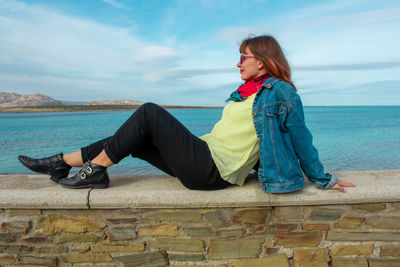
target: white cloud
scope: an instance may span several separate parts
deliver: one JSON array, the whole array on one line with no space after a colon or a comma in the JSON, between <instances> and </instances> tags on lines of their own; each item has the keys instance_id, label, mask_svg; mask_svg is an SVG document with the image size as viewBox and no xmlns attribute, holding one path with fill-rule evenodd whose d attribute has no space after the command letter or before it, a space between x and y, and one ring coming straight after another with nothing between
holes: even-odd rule
<instances>
[{"instance_id":1,"label":"white cloud","mask_svg":"<svg viewBox=\"0 0 400 267\"><path fill-rule=\"evenodd\" d=\"M103 0L103 2L104 2L111 5L112 6L116 8L124 8L126 7L122 4L114 0Z\"/></svg>"},{"instance_id":2,"label":"white cloud","mask_svg":"<svg viewBox=\"0 0 400 267\"><path fill-rule=\"evenodd\" d=\"M139 63L153 62L156 64L160 64L162 60L168 65L175 65L178 59L182 56L179 52L174 49L170 47L157 45L144 45L146 46L141 46L136 49L132 54L132 61Z\"/></svg>"},{"instance_id":3,"label":"white cloud","mask_svg":"<svg viewBox=\"0 0 400 267\"><path fill-rule=\"evenodd\" d=\"M370 0L347 1L343 0L325 2L289 12L250 17L245 20L231 20L239 13L244 13L242 3L239 10L226 1L214 2L208 0L194 4L179 0L166 4L161 4L156 21L143 25L148 20L138 17L136 30L113 26L80 17L69 15L42 5L0 0L0 90L8 91L14 88L24 92L31 90L48 94L67 95L83 98L107 98L107 93L113 97L148 100L152 98L171 103L177 101L188 104L185 100L194 101L207 100L208 94L225 96L241 82L240 77L233 67L237 62L238 43L249 34L273 34L281 44L293 68L295 84L307 95L306 101L316 101L311 97L330 90L341 89L379 80L389 81L396 79L400 58L397 47L400 42L400 7L389 8L390 4L385 3L375 8ZM107 4L121 9L112 12L124 12L129 8L128 3L116 0L103 0ZM156 30L139 36L143 28ZM167 98L178 91L180 97ZM268 7L274 8L275 3L268 2ZM215 14L221 14L219 20L214 20ZM255 2L249 3L247 8L251 9ZM143 10L149 14L155 14L152 10ZM223 28L219 25L231 25ZM222 21L232 21L227 24ZM323 100L329 102L331 98Z\"/></svg>"},{"instance_id":4,"label":"white cloud","mask_svg":"<svg viewBox=\"0 0 400 267\"><path fill-rule=\"evenodd\" d=\"M323 17L329 15L335 14L335 12L346 11L358 9L369 4L367 0L354 0L350 1L346 0L334 0L332 1L326 1L318 3L318 2L310 6L305 5L305 7L297 9L287 12L283 15L290 20L301 20L308 19L314 17Z\"/></svg>"},{"instance_id":5,"label":"white cloud","mask_svg":"<svg viewBox=\"0 0 400 267\"><path fill-rule=\"evenodd\" d=\"M242 40L245 38L249 37L249 34L254 35L258 35L267 34L269 33L265 31L265 28L258 26L248 27L242 26L244 27L228 27L224 28L217 34L216 38L219 40L229 43L238 44Z\"/></svg>"},{"instance_id":6,"label":"white cloud","mask_svg":"<svg viewBox=\"0 0 400 267\"><path fill-rule=\"evenodd\" d=\"M0 76L0 81L9 81L13 76L16 84L29 86L28 80L40 91L55 84L59 88L79 90L89 90L90 86L94 88L99 88L99 84L93 80L98 78L101 86L118 87L122 91L128 89L121 82L133 84L135 80L140 79L144 72L160 70L166 66L175 67L180 58L180 54L173 48L143 41L124 28L113 27L76 17L64 15L54 10L35 5L30 5L14 1L0 2L0 64L0 71L14 71L12 76ZM5 90L10 83L1 83L0 89Z\"/></svg>"},{"instance_id":7,"label":"white cloud","mask_svg":"<svg viewBox=\"0 0 400 267\"><path fill-rule=\"evenodd\" d=\"M364 84L369 83L379 85L378 81L389 81L396 80L398 76L400 63L400 53L397 52L400 41L400 8L378 8L371 10L350 9L355 5L362 3L368 8L368 1L359 1L355 3L351 1L333 1L280 15L266 22L252 23L258 26L233 27L223 28L216 37L229 43L237 42L250 33L258 34L268 34L268 30L279 41L288 59L293 71L293 79L301 95L305 95L306 104L320 105L322 103L340 103L340 96L344 97L349 94L366 94L362 89ZM369 95L380 94L377 90L368 90ZM328 93L338 95L334 97L327 97ZM388 103L396 102L396 100L388 99ZM345 10L344 13L335 13L340 10ZM373 97L368 97L369 101L373 101ZM392 83L392 88L399 83ZM381 83L383 87L385 83Z\"/></svg>"},{"instance_id":8,"label":"white cloud","mask_svg":"<svg viewBox=\"0 0 400 267\"><path fill-rule=\"evenodd\" d=\"M396 61L398 62L372 62L353 64L342 64L320 65L306 65L294 66L293 69L297 71L333 71L342 70L346 71L353 70L375 70L392 68L396 68L400 67L400 61Z\"/></svg>"},{"instance_id":9,"label":"white cloud","mask_svg":"<svg viewBox=\"0 0 400 267\"><path fill-rule=\"evenodd\" d=\"M147 73L142 77L146 80L151 81L159 81L167 79L172 79L177 80L188 79L193 77L202 76L216 75L219 74L234 73L236 69L232 68L223 68L219 69L166 69L161 71L149 73Z\"/></svg>"}]
</instances>

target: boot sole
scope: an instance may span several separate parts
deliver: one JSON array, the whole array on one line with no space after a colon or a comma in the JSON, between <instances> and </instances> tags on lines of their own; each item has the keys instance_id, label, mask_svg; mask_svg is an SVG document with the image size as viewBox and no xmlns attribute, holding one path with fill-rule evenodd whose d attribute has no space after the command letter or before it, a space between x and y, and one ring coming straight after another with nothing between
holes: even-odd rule
<instances>
[{"instance_id":1,"label":"boot sole","mask_svg":"<svg viewBox=\"0 0 400 267\"><path fill-rule=\"evenodd\" d=\"M51 181L57 184L58 184L59 178L51 176L50 179Z\"/></svg>"},{"instance_id":2,"label":"boot sole","mask_svg":"<svg viewBox=\"0 0 400 267\"><path fill-rule=\"evenodd\" d=\"M77 186L72 186L61 184L60 183L58 184L66 188L73 189L83 189L87 188L98 189L104 189L109 187L109 183L96 184L92 184Z\"/></svg>"}]
</instances>

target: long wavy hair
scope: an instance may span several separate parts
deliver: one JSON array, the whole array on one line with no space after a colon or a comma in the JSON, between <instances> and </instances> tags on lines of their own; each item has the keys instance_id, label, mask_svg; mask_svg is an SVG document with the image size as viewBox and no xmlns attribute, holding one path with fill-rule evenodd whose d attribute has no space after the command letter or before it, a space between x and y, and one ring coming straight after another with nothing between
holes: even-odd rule
<instances>
[{"instance_id":1,"label":"long wavy hair","mask_svg":"<svg viewBox=\"0 0 400 267\"><path fill-rule=\"evenodd\" d=\"M243 40L241 44L239 49L240 53L244 53L247 47L257 59L261 60L266 68L267 72L273 77L277 79L291 84L296 92L296 88L291 79L291 72L290 67L287 61L279 44L276 39L271 36L267 35L261 35L263 36L250 37Z\"/></svg>"}]
</instances>

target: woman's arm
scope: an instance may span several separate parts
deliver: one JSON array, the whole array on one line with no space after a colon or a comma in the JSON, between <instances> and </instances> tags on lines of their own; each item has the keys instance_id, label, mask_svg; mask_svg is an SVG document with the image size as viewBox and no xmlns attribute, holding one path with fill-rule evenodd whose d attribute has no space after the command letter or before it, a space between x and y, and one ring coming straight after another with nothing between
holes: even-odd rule
<instances>
[{"instance_id":1,"label":"woman's arm","mask_svg":"<svg viewBox=\"0 0 400 267\"><path fill-rule=\"evenodd\" d=\"M344 187L349 186L354 187L353 184L343 181L339 181L335 174L324 173L324 168L321 162L320 162L317 149L313 146L313 138L311 133L305 124L303 108L300 97L296 94L292 102L293 108L288 115L286 119L285 126L287 127L294 150L299 160L304 173L312 183L314 183L317 188L324 189L330 188L345 192Z\"/></svg>"}]
</instances>

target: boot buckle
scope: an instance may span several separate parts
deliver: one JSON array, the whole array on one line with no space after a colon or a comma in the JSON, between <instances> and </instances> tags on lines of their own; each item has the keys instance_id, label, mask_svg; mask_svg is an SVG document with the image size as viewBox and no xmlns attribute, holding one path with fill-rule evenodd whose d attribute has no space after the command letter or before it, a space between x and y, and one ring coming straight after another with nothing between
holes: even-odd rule
<instances>
[{"instance_id":1,"label":"boot buckle","mask_svg":"<svg viewBox=\"0 0 400 267\"><path fill-rule=\"evenodd\" d=\"M82 180L87 178L87 174L89 174L93 173L93 170L90 165L89 162L86 162L83 166L81 171L80 175L79 175Z\"/></svg>"},{"instance_id":2,"label":"boot buckle","mask_svg":"<svg viewBox=\"0 0 400 267\"><path fill-rule=\"evenodd\" d=\"M87 174L91 174L93 171L91 167L89 165L85 170L85 171Z\"/></svg>"}]
</instances>

